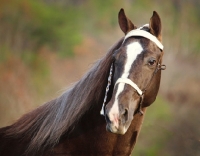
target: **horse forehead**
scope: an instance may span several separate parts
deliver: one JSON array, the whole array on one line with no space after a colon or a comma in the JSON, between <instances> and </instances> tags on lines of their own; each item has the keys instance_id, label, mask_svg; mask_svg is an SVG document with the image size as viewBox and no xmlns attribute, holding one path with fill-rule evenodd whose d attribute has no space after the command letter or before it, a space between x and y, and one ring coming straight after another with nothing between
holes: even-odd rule
<instances>
[{"instance_id":1,"label":"horse forehead","mask_svg":"<svg viewBox=\"0 0 200 156\"><path fill-rule=\"evenodd\" d=\"M125 66L128 66L130 68L133 63L134 63L137 58L138 55L141 54L144 49L142 45L139 41L134 41L136 42L132 42L126 46L126 52L127 58Z\"/></svg>"},{"instance_id":2,"label":"horse forehead","mask_svg":"<svg viewBox=\"0 0 200 156\"><path fill-rule=\"evenodd\" d=\"M150 40L146 38L141 37L137 38L133 37L129 37L131 38L127 38L125 42L126 52L127 57L130 56L130 57L133 56L137 55L141 52L145 51L146 53L148 50L149 54L153 54L150 52L154 52L154 54L156 54L161 55L160 50L155 43ZM148 54L147 52L146 54ZM137 59L136 57L135 59Z\"/></svg>"},{"instance_id":3,"label":"horse forehead","mask_svg":"<svg viewBox=\"0 0 200 156\"><path fill-rule=\"evenodd\" d=\"M138 55L136 54L140 53L140 51L144 49L142 43L138 40L131 42L126 46L126 52L127 56L130 55Z\"/></svg>"}]
</instances>

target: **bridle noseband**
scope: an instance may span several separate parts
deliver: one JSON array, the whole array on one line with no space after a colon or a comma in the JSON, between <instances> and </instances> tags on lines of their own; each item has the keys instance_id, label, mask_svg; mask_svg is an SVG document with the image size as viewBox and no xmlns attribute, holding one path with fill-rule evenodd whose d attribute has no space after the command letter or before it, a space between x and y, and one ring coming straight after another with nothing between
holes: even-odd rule
<instances>
[{"instance_id":1,"label":"bridle noseband","mask_svg":"<svg viewBox=\"0 0 200 156\"><path fill-rule=\"evenodd\" d=\"M162 55L161 55L156 67L149 81L144 89L142 90L131 80L128 78L118 78L118 79L115 84L116 86L119 83L124 83L129 85L133 87L137 92L140 97L140 100L139 105L137 111L135 111L134 116L137 113L141 113L139 114L143 115L142 106L143 101L144 99L144 95L146 91L150 85L152 80L153 80L154 75L160 70L165 70L166 68L166 66L161 64ZM154 42L161 50L162 53L163 47L163 46L161 42L154 36L148 32L140 29L144 28L142 27L139 28L131 31L125 36L123 43L127 38L134 36L141 36L146 38ZM107 96L111 83L113 68L113 62L110 69L110 73L108 79L108 83L106 89L106 91L102 108L100 112L101 115L103 115L105 114L104 111L105 104L107 100ZM145 25L143 26L147 26L149 25Z\"/></svg>"}]
</instances>

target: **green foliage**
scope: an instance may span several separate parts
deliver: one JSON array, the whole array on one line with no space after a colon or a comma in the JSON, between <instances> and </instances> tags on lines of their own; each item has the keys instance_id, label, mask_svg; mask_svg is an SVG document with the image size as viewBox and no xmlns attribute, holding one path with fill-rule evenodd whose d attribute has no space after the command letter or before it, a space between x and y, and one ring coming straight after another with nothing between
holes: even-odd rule
<instances>
[{"instance_id":1,"label":"green foliage","mask_svg":"<svg viewBox=\"0 0 200 156\"><path fill-rule=\"evenodd\" d=\"M74 7L73 6L67 7L61 7L54 5L50 5L39 3L34 1L33 6L32 4L35 17L33 19L34 26L33 30L30 35L37 40L38 44L38 45L42 45L46 44L46 43L52 47L56 47L58 52L59 50L62 54L65 53L64 55L72 55L73 51L73 47L80 42L81 38L80 30L79 15L78 10Z\"/></svg>"},{"instance_id":2,"label":"green foliage","mask_svg":"<svg viewBox=\"0 0 200 156\"><path fill-rule=\"evenodd\" d=\"M93 36L100 36L106 32L111 31L116 27L118 21L117 20L117 16L118 12L121 7L121 3L120 0L112 1L114 0L101 1L103 0L88 0L86 1L81 3L80 7L81 21L82 30L84 30L84 32Z\"/></svg>"},{"instance_id":3,"label":"green foliage","mask_svg":"<svg viewBox=\"0 0 200 156\"><path fill-rule=\"evenodd\" d=\"M23 0L10 0L6 3L3 3L2 8L2 12L0 18L1 25L0 26L1 31L0 32L0 46L6 46L12 48L13 52L24 53L24 50L35 51L42 46L47 45L57 51L65 52L65 55L72 55L73 47L81 41L80 27L79 20L79 15L76 8L72 6L66 7L61 7L57 5L48 5L40 1L36 0L31 0L27 1ZM2 37L6 35L6 39Z\"/></svg>"},{"instance_id":4,"label":"green foliage","mask_svg":"<svg viewBox=\"0 0 200 156\"><path fill-rule=\"evenodd\" d=\"M0 49L0 55L1 53L0 58L0 63L5 63L3 62L7 61L11 54L8 48L4 46L1 46Z\"/></svg>"},{"instance_id":5,"label":"green foliage","mask_svg":"<svg viewBox=\"0 0 200 156\"><path fill-rule=\"evenodd\" d=\"M59 52L60 56L72 56L73 52L74 46L80 43L83 37L84 32L99 36L106 31L112 31L117 24L117 14L120 8L125 8L128 15L135 22L139 24L146 20L149 21L149 15L154 10L158 11L163 20L165 40L169 41L172 37L176 42L172 42L179 46L178 50L185 54L191 53L198 54L199 50L200 35L198 31L198 26L200 23L200 18L199 4L195 0L191 1L184 1L180 3L179 1L167 1L161 2L157 0L151 1L144 0L128 1L122 2L119 0L114 1L110 0L106 1L98 0L90 0L74 2L66 1L66 3L59 1L53 3L49 3L37 0L28 0L30 1L22 0L0 0L1 5L0 8L0 46L6 46L11 48L14 52L23 53L24 50L35 51L39 48L45 45L49 46L55 51ZM140 18L141 10L145 10L142 17Z\"/></svg>"}]
</instances>

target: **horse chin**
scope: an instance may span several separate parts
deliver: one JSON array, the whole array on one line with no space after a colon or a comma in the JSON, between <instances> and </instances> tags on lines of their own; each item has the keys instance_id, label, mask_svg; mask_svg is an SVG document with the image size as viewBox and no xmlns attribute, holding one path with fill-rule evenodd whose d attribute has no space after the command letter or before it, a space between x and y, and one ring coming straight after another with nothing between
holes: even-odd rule
<instances>
[{"instance_id":1,"label":"horse chin","mask_svg":"<svg viewBox=\"0 0 200 156\"><path fill-rule=\"evenodd\" d=\"M107 124L106 129L107 131L115 134L119 134L124 135L126 133L127 129L127 128L124 127L126 126L121 126L118 128L115 127L111 124Z\"/></svg>"}]
</instances>

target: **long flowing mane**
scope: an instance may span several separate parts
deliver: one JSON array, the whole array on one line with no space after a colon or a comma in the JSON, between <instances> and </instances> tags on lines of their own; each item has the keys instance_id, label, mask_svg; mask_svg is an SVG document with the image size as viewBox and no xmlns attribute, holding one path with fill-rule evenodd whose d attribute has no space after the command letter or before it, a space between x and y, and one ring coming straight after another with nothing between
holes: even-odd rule
<instances>
[{"instance_id":1,"label":"long flowing mane","mask_svg":"<svg viewBox=\"0 0 200 156\"><path fill-rule=\"evenodd\" d=\"M55 146L59 141L62 135L63 135L70 131L76 123L90 108L99 103L102 103L106 85L107 83L107 77L109 73L110 66L112 62L112 56L115 50L119 48L124 38L122 38L109 50L105 57L97 61L97 62L85 76L79 81L66 91L59 97L53 100L48 102L31 112L25 115L12 125L4 128L0 130L0 137L15 138L15 139L23 142L27 142L28 151L26 150L27 153L31 153L37 151L43 150L49 147Z\"/></svg>"}]
</instances>

